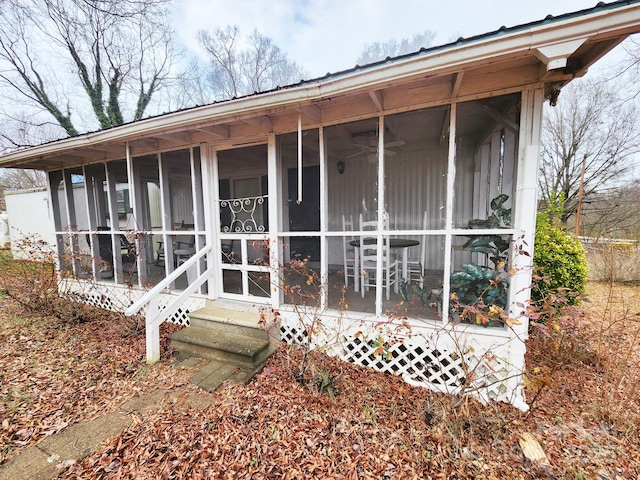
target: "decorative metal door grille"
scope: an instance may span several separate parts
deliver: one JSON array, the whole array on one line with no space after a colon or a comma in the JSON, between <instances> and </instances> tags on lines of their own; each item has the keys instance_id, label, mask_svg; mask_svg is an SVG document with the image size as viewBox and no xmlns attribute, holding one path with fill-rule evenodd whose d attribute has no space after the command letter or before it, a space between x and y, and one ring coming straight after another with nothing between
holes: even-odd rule
<instances>
[{"instance_id":1,"label":"decorative metal door grille","mask_svg":"<svg viewBox=\"0 0 640 480\"><path fill-rule=\"evenodd\" d=\"M265 232L264 222L258 218L257 214L261 213L258 207L263 205L268 196L268 195L249 197L220 200L220 214L222 219L230 216L230 225L222 225L222 231L226 233L232 232L237 233L261 233Z\"/></svg>"}]
</instances>

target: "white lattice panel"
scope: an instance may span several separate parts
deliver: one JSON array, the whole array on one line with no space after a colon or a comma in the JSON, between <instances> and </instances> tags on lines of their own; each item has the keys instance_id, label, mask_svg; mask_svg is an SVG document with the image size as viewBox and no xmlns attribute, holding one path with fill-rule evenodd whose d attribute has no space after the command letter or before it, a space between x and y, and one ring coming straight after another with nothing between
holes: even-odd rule
<instances>
[{"instance_id":1,"label":"white lattice panel","mask_svg":"<svg viewBox=\"0 0 640 480\"><path fill-rule=\"evenodd\" d=\"M394 338L383 345L383 354L379 353L379 337L387 338L371 323L355 322L352 326L339 333L333 345L317 345L329 354L350 362L369 367L378 371L399 375L409 383L448 393L469 393L485 401L490 399L510 403L522 409L526 408L519 379L521 374L509 368L512 343L521 341L502 332L494 337L485 329L482 334L440 325L416 327L401 336L396 333ZM303 325L294 318L283 316L280 328L282 341L292 344L301 344L305 342L307 333Z\"/></svg>"},{"instance_id":2,"label":"white lattice panel","mask_svg":"<svg viewBox=\"0 0 640 480\"><path fill-rule=\"evenodd\" d=\"M60 283L60 291L63 296L107 310L122 312L143 295L144 291L113 284L97 284L80 280L66 280ZM168 321L185 326L189 325L189 312L199 309L205 305L205 298L189 297ZM169 293L161 293L159 297L159 309L165 308L177 296ZM144 308L139 314L145 315Z\"/></svg>"},{"instance_id":3,"label":"white lattice panel","mask_svg":"<svg viewBox=\"0 0 640 480\"><path fill-rule=\"evenodd\" d=\"M491 329L476 329L466 326L459 330L450 326L423 324L400 335L396 329L393 335L380 331L379 324L353 320L350 325L345 326L345 320L332 324L330 319L323 319L323 333L317 332L311 340L314 348L320 348L327 353L347 361L400 376L409 383L448 393L472 393L482 400L497 400L509 403L526 410L520 378L522 373L511 365L524 365L523 357L524 351L522 340ZM113 311L123 311L145 292L117 285L105 285L79 281L67 281L61 284L61 293L73 299ZM294 317L284 314L280 320L280 333L282 341L291 344L306 344L308 333L304 326ZM190 297L168 321L182 325L189 326L188 313L204 306L205 298ZM160 294L159 305L162 309L170 304L173 294ZM378 340L381 336L388 340L383 346L383 355L379 354Z\"/></svg>"}]
</instances>

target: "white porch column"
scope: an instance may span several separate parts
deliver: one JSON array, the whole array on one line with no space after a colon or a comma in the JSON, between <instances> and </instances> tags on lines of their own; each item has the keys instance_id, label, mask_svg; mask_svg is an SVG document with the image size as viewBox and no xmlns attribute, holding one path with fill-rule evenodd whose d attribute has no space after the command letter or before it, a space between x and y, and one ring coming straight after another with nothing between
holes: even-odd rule
<instances>
[{"instance_id":1,"label":"white porch column","mask_svg":"<svg viewBox=\"0 0 640 480\"><path fill-rule=\"evenodd\" d=\"M105 165L107 187L108 207L110 219L110 231L117 231L119 227L117 200L116 183L114 172L110 168L110 164L108 161ZM119 284L123 283L123 275L122 268L121 251L119 247L120 238L114 238L118 235L110 234L109 237L111 242L113 270L115 283Z\"/></svg>"},{"instance_id":2,"label":"white porch column","mask_svg":"<svg viewBox=\"0 0 640 480\"><path fill-rule=\"evenodd\" d=\"M320 176L320 252L321 267L320 278L322 287L321 292L321 304L323 308L327 308L329 301L328 289L329 279L327 238L324 233L328 230L328 175L324 135L324 130L321 125L318 130L319 148Z\"/></svg>"},{"instance_id":3,"label":"white porch column","mask_svg":"<svg viewBox=\"0 0 640 480\"><path fill-rule=\"evenodd\" d=\"M133 215L136 226L136 232L141 229L143 207L141 199L141 194L138 190L140 176L139 168L135 167L131 153L130 145L127 141L126 148L126 159L130 201L133 208ZM136 249L136 263L138 275L138 287L144 287L147 278L146 265L146 252L145 243L136 235L135 243ZM120 252L120 237L118 237L114 248Z\"/></svg>"},{"instance_id":4,"label":"white porch column","mask_svg":"<svg viewBox=\"0 0 640 480\"><path fill-rule=\"evenodd\" d=\"M67 222L65 229L68 233L70 252L70 261L74 275L78 276L80 273L80 269L78 264L79 260L78 256L79 252L78 241L77 235L71 232L77 231L76 211L73 190L72 176L69 170L63 170L64 190L66 202L65 201Z\"/></svg>"},{"instance_id":5,"label":"white porch column","mask_svg":"<svg viewBox=\"0 0 640 480\"><path fill-rule=\"evenodd\" d=\"M54 231L59 232L62 230L62 222L59 195L59 185L62 178L62 170L58 170L60 171L48 172L47 191L54 221ZM64 240L63 236L56 233L55 237L56 245L56 269L59 274L65 266L64 257Z\"/></svg>"},{"instance_id":6,"label":"white porch column","mask_svg":"<svg viewBox=\"0 0 640 480\"><path fill-rule=\"evenodd\" d=\"M524 357L526 350L525 341L528 337L528 319L525 314L523 305L529 300L531 289L535 228L537 207L537 191L538 165L540 150L540 134L542 123L542 113L544 98L542 87L536 89L526 90L522 92L518 163L516 183L516 195L512 215L513 225L516 232L521 232L521 238L514 238L515 243L525 242L524 249L530 255L512 254L511 264L516 271L511 280L510 287L509 316L518 320L522 325L514 325L511 331L509 386L514 396L512 404L522 410L528 410L523 394L522 375L525 365Z\"/></svg>"},{"instance_id":7,"label":"white porch column","mask_svg":"<svg viewBox=\"0 0 640 480\"><path fill-rule=\"evenodd\" d=\"M450 284L452 253L452 235L451 230L453 226L454 190L455 186L456 164L456 134L457 102L452 102L450 107L449 124L447 182L446 201L445 224L445 241L442 298L442 323L449 323L450 296Z\"/></svg>"},{"instance_id":8,"label":"white porch column","mask_svg":"<svg viewBox=\"0 0 640 480\"><path fill-rule=\"evenodd\" d=\"M277 149L276 137L275 133L270 133L268 137L267 148L267 170L268 196L269 200L268 205L269 230L268 234L269 246L269 258L271 286L271 304L273 308L279 308L281 304L281 294L282 290L279 279L279 275L273 270L284 264L282 253L279 243L278 234L281 224L281 215L279 208L281 204L282 192L280 185L279 178L280 170L278 166Z\"/></svg>"},{"instance_id":9,"label":"white porch column","mask_svg":"<svg viewBox=\"0 0 640 480\"><path fill-rule=\"evenodd\" d=\"M91 233L97 229L97 213L95 200L98 196L96 194L96 186L94 182L95 178L92 173L92 169L83 165L84 185L84 194L85 206L87 210L88 220L88 232L87 237L91 254L92 277L97 280L101 280L100 264L99 266L100 254L99 243L97 237Z\"/></svg>"},{"instance_id":10,"label":"white porch column","mask_svg":"<svg viewBox=\"0 0 640 480\"><path fill-rule=\"evenodd\" d=\"M220 213L219 206L219 182L217 166L217 154L215 150L204 142L201 146L201 161L203 192L204 222L206 234L205 240L207 245L212 245L212 251L207 258L207 265L213 265L215 269L215 275L209 278L207 287L209 298L218 298L221 290L222 281L221 258L220 242L218 237Z\"/></svg>"}]
</instances>

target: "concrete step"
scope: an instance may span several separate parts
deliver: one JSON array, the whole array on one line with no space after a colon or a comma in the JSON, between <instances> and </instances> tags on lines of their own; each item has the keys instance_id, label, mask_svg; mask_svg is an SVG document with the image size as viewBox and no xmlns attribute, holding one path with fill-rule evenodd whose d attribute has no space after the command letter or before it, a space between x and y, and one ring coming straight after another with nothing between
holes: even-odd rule
<instances>
[{"instance_id":1,"label":"concrete step","mask_svg":"<svg viewBox=\"0 0 640 480\"><path fill-rule=\"evenodd\" d=\"M233 366L251 369L257 368L276 350L277 344L272 344L266 339L226 332L208 328L191 326L178 331L171 335L171 343L180 353L222 362Z\"/></svg>"},{"instance_id":2,"label":"concrete step","mask_svg":"<svg viewBox=\"0 0 640 480\"><path fill-rule=\"evenodd\" d=\"M240 368L217 361L211 361L200 368L192 374L191 381L202 389L209 391L214 391L225 381L229 379Z\"/></svg>"},{"instance_id":3,"label":"concrete step","mask_svg":"<svg viewBox=\"0 0 640 480\"><path fill-rule=\"evenodd\" d=\"M231 304L224 304L220 305L207 306L189 313L190 325L199 328L205 328L233 334L268 340L279 340L279 329L278 325L272 324L268 332L265 328L265 325L261 323L261 313L255 309L247 310L240 307L236 308Z\"/></svg>"},{"instance_id":4,"label":"concrete step","mask_svg":"<svg viewBox=\"0 0 640 480\"><path fill-rule=\"evenodd\" d=\"M192 374L191 381L201 388L210 392L215 390L227 380L233 383L246 384L263 368L264 363L253 369L247 369L229 365L215 360L211 360L202 366Z\"/></svg>"}]
</instances>

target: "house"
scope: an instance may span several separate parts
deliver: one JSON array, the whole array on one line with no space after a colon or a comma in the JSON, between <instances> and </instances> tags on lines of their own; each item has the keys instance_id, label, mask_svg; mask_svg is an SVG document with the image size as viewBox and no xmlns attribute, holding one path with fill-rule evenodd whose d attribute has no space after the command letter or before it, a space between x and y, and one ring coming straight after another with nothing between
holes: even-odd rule
<instances>
[{"instance_id":1,"label":"house","mask_svg":"<svg viewBox=\"0 0 640 480\"><path fill-rule=\"evenodd\" d=\"M532 248L535 223L538 160L543 102L556 103L563 87L640 27L640 1L620 1L481 35L258 94L180 111L0 156L0 166L46 169L54 215L60 271L74 274L69 280L88 302L108 308L147 313L147 360L159 358L158 327L164 319L188 325L190 313L206 305L223 304L246 312L262 306L279 311L282 340L299 341L308 334L283 291L281 268L300 258L322 281L317 310L334 333L313 339L339 357L403 376L407 381L443 391L476 390L482 397L506 401L526 410L521 384L528 324L523 309L529 295L531 256L521 253ZM483 302L468 302L482 290Z\"/></svg>"}]
</instances>

